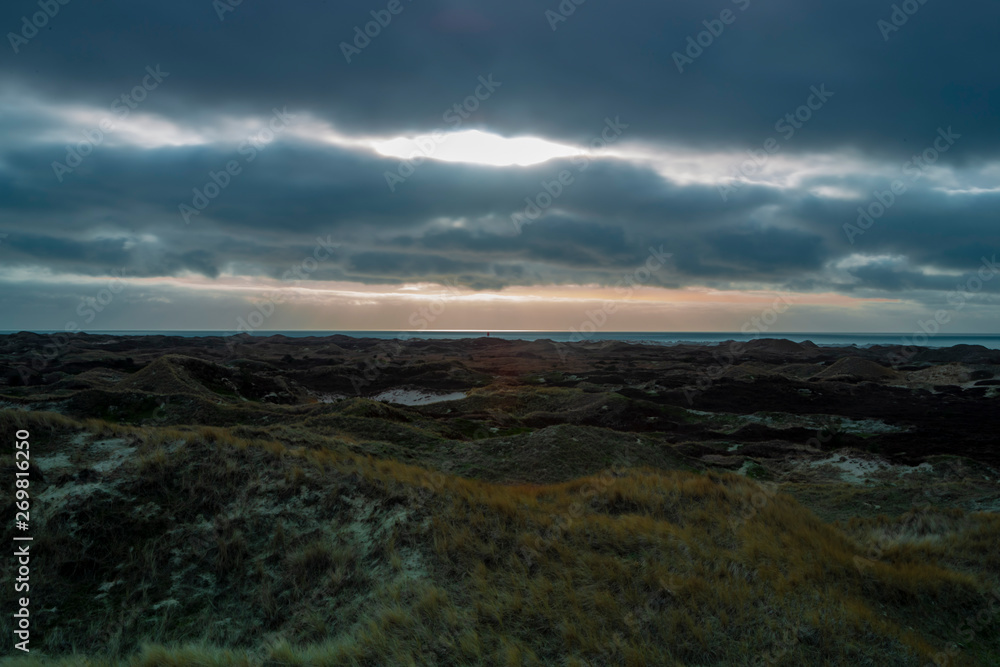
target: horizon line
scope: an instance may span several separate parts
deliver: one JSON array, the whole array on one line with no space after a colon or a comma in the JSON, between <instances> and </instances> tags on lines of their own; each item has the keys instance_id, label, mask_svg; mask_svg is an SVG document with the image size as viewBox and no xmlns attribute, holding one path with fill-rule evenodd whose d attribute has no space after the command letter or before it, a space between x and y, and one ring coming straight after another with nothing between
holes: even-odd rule
<instances>
[{"instance_id":1,"label":"horizon line","mask_svg":"<svg viewBox=\"0 0 1000 667\"><path fill-rule=\"evenodd\" d=\"M522 333L581 333L571 329L273 329L261 329L251 332L222 329L114 329L70 332L56 329L10 329L0 331L0 336L21 333L70 333L94 335L103 334L154 332L158 333L191 332L236 335L280 334L288 332L313 333L491 333L501 334ZM658 334L662 335L705 334L734 334L759 337L769 337L785 335L841 335L864 336L912 336L917 332L869 332L847 331L801 331L755 332L749 333L733 330L701 331L689 330L683 331L661 330L614 330L610 331L586 332L587 336L618 334ZM983 337L1000 337L1000 332L980 333L966 332L936 334L932 337L978 336Z\"/></svg>"}]
</instances>

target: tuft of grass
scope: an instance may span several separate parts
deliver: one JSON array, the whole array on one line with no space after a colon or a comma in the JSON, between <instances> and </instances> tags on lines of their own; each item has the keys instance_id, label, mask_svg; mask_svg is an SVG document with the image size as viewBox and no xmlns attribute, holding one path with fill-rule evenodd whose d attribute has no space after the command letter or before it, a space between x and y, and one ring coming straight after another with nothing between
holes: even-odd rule
<instances>
[{"instance_id":1,"label":"tuft of grass","mask_svg":"<svg viewBox=\"0 0 1000 667\"><path fill-rule=\"evenodd\" d=\"M633 468L608 470L561 483L504 485L457 477L414 465L283 438L290 430L113 426L116 435L137 443L139 454L97 485L75 487L37 535L38 569L32 573L42 599L54 601L39 621L47 630L39 650L68 655L75 647L94 664L138 665L589 664L747 664L747 656L773 656L775 664L860 664L875 655L881 664L922 664L953 640L963 619L981 609L1000 572L1000 517L957 510L927 511L828 524L791 497L740 475ZM984 631L952 664L984 663L998 648L997 634ZM92 436L105 426L53 419L52 441L68 448L81 430ZM0 419L27 420L40 430L45 418L0 414ZM569 394L556 388L548 396L562 401ZM10 620L0 619L0 631L10 633Z\"/></svg>"}]
</instances>

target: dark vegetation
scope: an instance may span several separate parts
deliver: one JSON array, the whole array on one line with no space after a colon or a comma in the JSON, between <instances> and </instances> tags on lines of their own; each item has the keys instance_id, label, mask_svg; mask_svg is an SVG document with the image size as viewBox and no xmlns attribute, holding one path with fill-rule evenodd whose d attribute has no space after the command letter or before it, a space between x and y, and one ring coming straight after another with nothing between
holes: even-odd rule
<instances>
[{"instance_id":1,"label":"dark vegetation","mask_svg":"<svg viewBox=\"0 0 1000 667\"><path fill-rule=\"evenodd\" d=\"M55 357L40 361L45 336L0 336L0 427L4 435L0 469L13 478L12 434L21 427L31 432L34 624L33 656L10 664L523 665L923 665L950 648L949 666L1000 663L1000 505L996 384L1000 352L967 347L922 351L901 368L890 367L891 348L843 350L760 340L720 367L722 347L528 343L497 340L409 341L399 346L353 338L215 338L71 336ZM381 391L402 388L425 394L463 391L465 398L415 406L379 401ZM13 500L4 496L4 540L10 544ZM0 582L8 609L12 575L5 568ZM5 615L0 632L11 638L10 616Z\"/></svg>"}]
</instances>

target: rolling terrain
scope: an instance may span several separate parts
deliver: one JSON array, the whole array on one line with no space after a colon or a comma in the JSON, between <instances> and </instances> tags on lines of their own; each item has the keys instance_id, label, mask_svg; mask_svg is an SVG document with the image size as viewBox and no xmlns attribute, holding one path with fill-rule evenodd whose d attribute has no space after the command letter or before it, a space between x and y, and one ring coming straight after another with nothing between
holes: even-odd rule
<instances>
[{"instance_id":1,"label":"rolling terrain","mask_svg":"<svg viewBox=\"0 0 1000 667\"><path fill-rule=\"evenodd\" d=\"M31 656L11 664L650 665L990 665L1000 663L1000 410L1000 351L974 346L909 351L894 347L830 348L779 340L712 346L466 339L450 341L264 337L68 336L63 340L25 333L0 337L0 420L5 436L0 467L13 479L13 432L23 428L31 434L34 623L38 633ZM10 543L15 508L4 496L4 539ZM8 597L13 575L4 570L0 584ZM10 615L0 620L0 632L11 637Z\"/></svg>"}]
</instances>

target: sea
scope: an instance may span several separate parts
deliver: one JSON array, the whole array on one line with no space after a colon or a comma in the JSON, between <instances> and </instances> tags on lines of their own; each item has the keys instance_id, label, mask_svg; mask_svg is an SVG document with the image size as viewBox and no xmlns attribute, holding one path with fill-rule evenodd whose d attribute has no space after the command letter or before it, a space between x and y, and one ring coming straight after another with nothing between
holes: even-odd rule
<instances>
[{"instance_id":1,"label":"sea","mask_svg":"<svg viewBox=\"0 0 1000 667\"><path fill-rule=\"evenodd\" d=\"M983 346L992 349L1000 349L1000 334L957 334L928 336L922 333L803 333L775 332L746 334L739 332L599 332L587 333L568 331L461 331L439 330L395 331L357 331L258 330L250 334L257 337L280 335L295 338L343 335L359 338L440 340L478 338L488 336L499 339L531 341L548 339L555 342L598 341L616 341L647 344L674 345L687 343L706 344L717 344L730 341L746 342L766 338L786 339L795 342L809 341L820 346L843 347L855 346L861 348L879 345L911 345L923 347L949 347L962 344ZM135 331L89 331L90 334L199 337L235 335L234 331L211 331L139 330ZM56 334L60 331L34 331L40 334ZM0 331L0 334L12 334L18 331Z\"/></svg>"}]
</instances>

